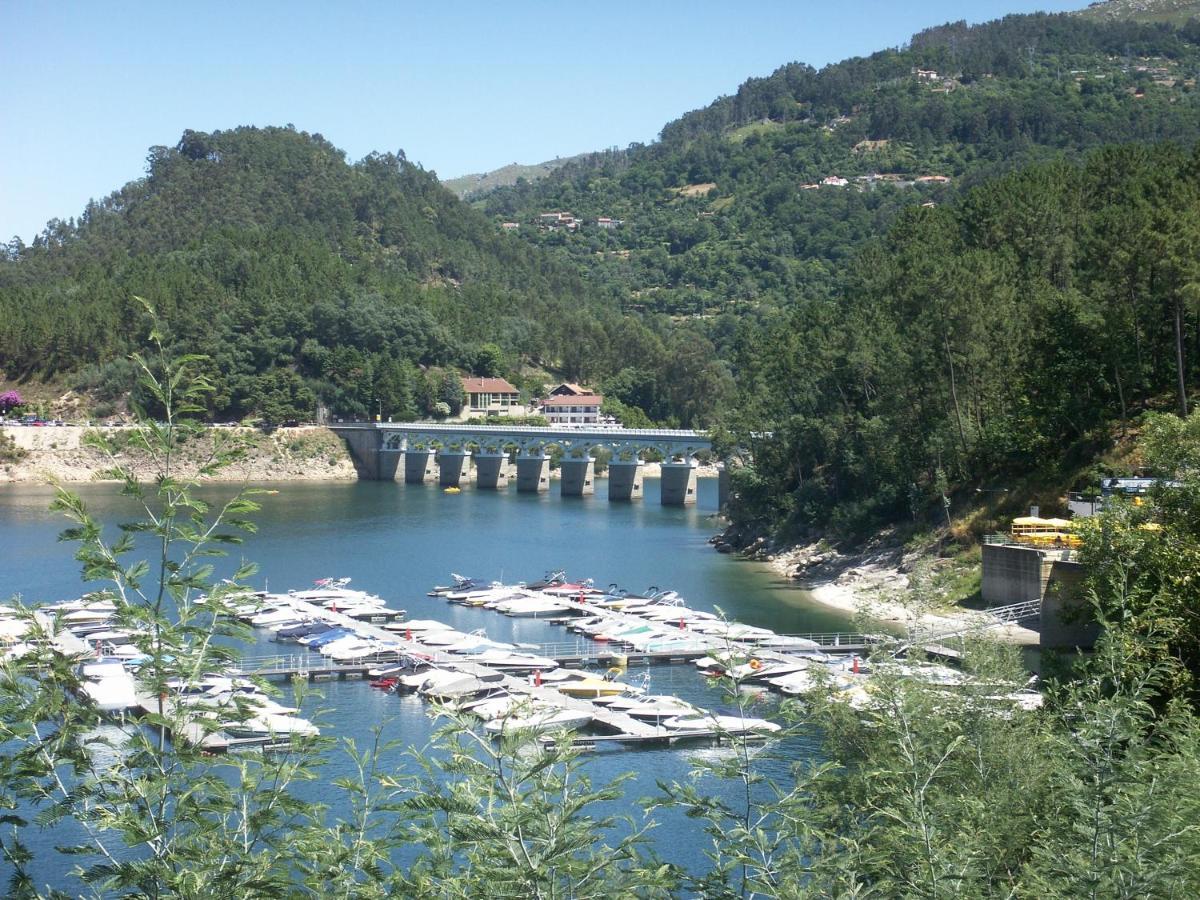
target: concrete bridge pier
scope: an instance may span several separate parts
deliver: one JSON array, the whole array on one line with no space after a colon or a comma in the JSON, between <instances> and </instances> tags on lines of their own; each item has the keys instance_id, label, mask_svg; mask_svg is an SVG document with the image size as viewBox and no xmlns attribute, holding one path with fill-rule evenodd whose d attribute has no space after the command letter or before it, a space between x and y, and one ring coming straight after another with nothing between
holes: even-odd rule
<instances>
[{"instance_id":1,"label":"concrete bridge pier","mask_svg":"<svg viewBox=\"0 0 1200 900\"><path fill-rule=\"evenodd\" d=\"M461 482L470 482L470 467L471 452L466 450L454 450L444 448L437 453L437 461L439 469L439 485L443 487L458 487Z\"/></svg>"},{"instance_id":2,"label":"concrete bridge pier","mask_svg":"<svg viewBox=\"0 0 1200 900\"><path fill-rule=\"evenodd\" d=\"M697 474L698 462L690 457L681 461L663 461L661 468L661 504L665 506L688 506L696 504Z\"/></svg>"},{"instance_id":3,"label":"concrete bridge pier","mask_svg":"<svg viewBox=\"0 0 1200 900\"><path fill-rule=\"evenodd\" d=\"M643 472L644 464L642 460L636 458L631 460L620 460L615 458L609 461L608 470L608 498L610 502L627 502L637 499L641 499L643 495Z\"/></svg>"},{"instance_id":4,"label":"concrete bridge pier","mask_svg":"<svg viewBox=\"0 0 1200 900\"><path fill-rule=\"evenodd\" d=\"M560 490L561 496L586 496L593 495L595 491L594 482L594 459L588 456L581 458L564 457L560 462L561 473Z\"/></svg>"},{"instance_id":5,"label":"concrete bridge pier","mask_svg":"<svg viewBox=\"0 0 1200 900\"><path fill-rule=\"evenodd\" d=\"M517 489L519 493L537 493L549 491L549 482L550 464L549 457L543 453L518 456L516 463L517 469Z\"/></svg>"},{"instance_id":6,"label":"concrete bridge pier","mask_svg":"<svg viewBox=\"0 0 1200 900\"><path fill-rule=\"evenodd\" d=\"M481 489L503 489L507 488L510 476L507 455L501 452L492 452L480 451L474 455L476 488Z\"/></svg>"},{"instance_id":7,"label":"concrete bridge pier","mask_svg":"<svg viewBox=\"0 0 1200 900\"><path fill-rule=\"evenodd\" d=\"M727 464L721 462L718 466L718 510L724 512L728 505L731 483L731 474Z\"/></svg>"},{"instance_id":8,"label":"concrete bridge pier","mask_svg":"<svg viewBox=\"0 0 1200 900\"><path fill-rule=\"evenodd\" d=\"M382 455L381 450L383 438L382 434L365 431L357 431L344 436L354 465L359 478L363 480L382 480L383 476L381 467L382 461Z\"/></svg>"},{"instance_id":9,"label":"concrete bridge pier","mask_svg":"<svg viewBox=\"0 0 1200 900\"><path fill-rule=\"evenodd\" d=\"M434 477L434 451L430 449L407 449L404 454L404 479L407 484L423 484L432 481Z\"/></svg>"}]
</instances>

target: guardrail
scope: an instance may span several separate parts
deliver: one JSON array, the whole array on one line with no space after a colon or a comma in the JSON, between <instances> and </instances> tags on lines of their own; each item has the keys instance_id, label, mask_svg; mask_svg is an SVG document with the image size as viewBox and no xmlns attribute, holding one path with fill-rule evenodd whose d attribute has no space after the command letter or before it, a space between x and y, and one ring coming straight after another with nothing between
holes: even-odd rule
<instances>
[{"instance_id":1,"label":"guardrail","mask_svg":"<svg viewBox=\"0 0 1200 900\"><path fill-rule=\"evenodd\" d=\"M332 429L368 429L392 431L408 431L424 433L480 433L544 435L555 434L587 435L593 433L609 436L690 438L708 441L707 433L683 429L668 429L664 428L638 429L614 427L565 425L561 426L524 426L478 425L412 422L396 423L366 422L339 422L328 425Z\"/></svg>"}]
</instances>

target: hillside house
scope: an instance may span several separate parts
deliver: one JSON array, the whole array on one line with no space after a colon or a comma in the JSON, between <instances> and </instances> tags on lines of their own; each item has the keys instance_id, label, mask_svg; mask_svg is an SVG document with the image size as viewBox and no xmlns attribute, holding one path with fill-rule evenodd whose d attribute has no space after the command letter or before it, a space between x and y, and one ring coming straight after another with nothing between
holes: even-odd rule
<instances>
[{"instance_id":1,"label":"hillside house","mask_svg":"<svg viewBox=\"0 0 1200 900\"><path fill-rule=\"evenodd\" d=\"M520 395L518 389L502 378L482 377L462 377L464 391L467 396L467 403L463 410L474 415L519 415L525 412L520 402Z\"/></svg>"},{"instance_id":2,"label":"hillside house","mask_svg":"<svg viewBox=\"0 0 1200 900\"><path fill-rule=\"evenodd\" d=\"M542 400L540 410L543 415L548 419L551 426L564 425L594 425L600 423L600 408L603 402L602 395L590 394L553 394Z\"/></svg>"},{"instance_id":3,"label":"hillside house","mask_svg":"<svg viewBox=\"0 0 1200 900\"><path fill-rule=\"evenodd\" d=\"M579 225L579 220L572 214L568 212L557 211L539 214L538 223L540 227L551 230L562 228L569 230L576 230Z\"/></svg>"},{"instance_id":4,"label":"hillside house","mask_svg":"<svg viewBox=\"0 0 1200 900\"><path fill-rule=\"evenodd\" d=\"M820 185L825 186L844 187L850 184L848 180L840 176L832 175L821 180Z\"/></svg>"},{"instance_id":5,"label":"hillside house","mask_svg":"<svg viewBox=\"0 0 1200 900\"><path fill-rule=\"evenodd\" d=\"M596 223L599 228L609 230L618 228L624 224L622 220L609 217L599 217Z\"/></svg>"},{"instance_id":6,"label":"hillside house","mask_svg":"<svg viewBox=\"0 0 1200 900\"><path fill-rule=\"evenodd\" d=\"M573 383L561 383L548 392L547 396L578 396L593 395L595 392L589 389Z\"/></svg>"}]
</instances>

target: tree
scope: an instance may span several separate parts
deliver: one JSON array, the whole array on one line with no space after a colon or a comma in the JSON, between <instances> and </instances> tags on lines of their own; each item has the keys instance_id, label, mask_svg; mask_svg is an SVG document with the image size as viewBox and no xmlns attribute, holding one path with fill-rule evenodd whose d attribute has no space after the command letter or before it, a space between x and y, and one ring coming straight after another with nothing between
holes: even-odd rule
<instances>
[{"instance_id":1,"label":"tree","mask_svg":"<svg viewBox=\"0 0 1200 900\"><path fill-rule=\"evenodd\" d=\"M447 370L440 376L436 395L438 402L445 404L449 410L448 415L458 416L467 400L466 393L460 376L455 371Z\"/></svg>"},{"instance_id":2,"label":"tree","mask_svg":"<svg viewBox=\"0 0 1200 900\"><path fill-rule=\"evenodd\" d=\"M0 413L7 414L12 410L23 405L23 401L20 392L13 390L0 393Z\"/></svg>"},{"instance_id":3,"label":"tree","mask_svg":"<svg viewBox=\"0 0 1200 900\"><path fill-rule=\"evenodd\" d=\"M116 620L144 656L136 676L138 694L151 699L117 726L97 732L97 713L82 697L75 659L56 651L36 618L26 618L36 642L30 653L0 662L0 730L7 750L0 759L4 807L22 812L9 818L15 834L3 844L15 894L33 890L26 867L31 856L22 836L33 825L25 811L36 810L36 828L72 820L80 828L78 842L61 850L78 863L70 874L89 891L101 894L216 896L277 894L288 887L295 858L291 834L311 823L313 810L289 792L294 780L311 778L317 760L301 743L298 754L275 758L266 754L213 759L201 747L201 739L221 727L217 716L246 718L253 714L253 702L233 708L172 702L173 692L236 660L235 639L245 636L230 606L247 595L240 582L255 571L251 565L238 566L229 582L214 583L211 559L254 527L245 516L258 509L248 491L241 492L214 511L194 494L196 483L177 475L179 449L199 430L185 416L200 409L210 385L194 376L196 357L168 358L157 325L150 335L156 358L135 358L144 391L164 410L162 422L140 421L128 440L159 464L156 480L141 485L107 438L93 433L88 439L114 461L111 473L142 513L111 542L78 495L58 487L54 506L73 523L62 538L76 542L85 580L110 585L94 597L114 603ZM215 473L239 456L237 438L221 433L201 473ZM130 561L138 534L146 535L157 552L152 560Z\"/></svg>"},{"instance_id":4,"label":"tree","mask_svg":"<svg viewBox=\"0 0 1200 900\"><path fill-rule=\"evenodd\" d=\"M476 355L473 370L476 375L484 377L498 377L503 374L505 366L503 352L499 346L493 343L486 343L481 346Z\"/></svg>"},{"instance_id":5,"label":"tree","mask_svg":"<svg viewBox=\"0 0 1200 900\"><path fill-rule=\"evenodd\" d=\"M511 728L497 741L481 731L478 720L451 708L442 708L445 723L434 741L440 752L417 756L423 773L409 786L397 809L407 824L407 838L427 851L401 878L399 895L417 897L570 897L671 896L677 878L671 867L657 864L643 849L647 829L607 816L594 819L592 809L621 798L620 781L593 788L577 751L566 741L545 746L532 731ZM526 711L518 704L509 715L514 718ZM624 834L611 836L620 827Z\"/></svg>"}]
</instances>

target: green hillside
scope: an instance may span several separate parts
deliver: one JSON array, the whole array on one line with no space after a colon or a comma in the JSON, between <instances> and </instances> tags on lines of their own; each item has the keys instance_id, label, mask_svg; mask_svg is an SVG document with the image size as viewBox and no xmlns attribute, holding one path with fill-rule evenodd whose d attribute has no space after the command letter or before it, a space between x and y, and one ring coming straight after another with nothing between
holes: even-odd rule
<instances>
[{"instance_id":1,"label":"green hillside","mask_svg":"<svg viewBox=\"0 0 1200 900\"><path fill-rule=\"evenodd\" d=\"M1126 20L1142 22L1164 22L1181 26L1191 19L1200 17L1200 3L1195 0L1105 0L1090 4L1085 10L1078 11L1077 15L1102 21L1113 21Z\"/></svg>"},{"instance_id":2,"label":"green hillside","mask_svg":"<svg viewBox=\"0 0 1200 900\"><path fill-rule=\"evenodd\" d=\"M128 355L143 332L135 294L145 295L169 318L174 348L207 354L219 390L210 415L307 416L319 401L337 414L414 416L452 398L455 371L510 375L536 370L597 385L627 422L722 426L721 439L754 448L755 465L741 474L738 521L765 529L849 528L941 513L942 496L1042 471L1050 484L1080 470L1149 404L1188 405L1199 355L1195 145L1200 135L1200 22L1185 27L1040 15L928 29L904 47L815 69L795 62L665 126L658 142L571 161L543 179L494 190L473 208L402 157L374 155L352 164L323 137L278 128L185 134L174 148L153 148L147 176L88 208L77 222L52 222L32 247L10 246L0 265L0 367L9 379L69 381L103 402L130 389Z\"/></svg>"},{"instance_id":3,"label":"green hillside","mask_svg":"<svg viewBox=\"0 0 1200 900\"><path fill-rule=\"evenodd\" d=\"M955 23L916 34L908 48L815 69L794 63L670 124L657 144L594 156L535 185L495 192L485 206L494 217L521 221L523 238L571 262L627 301L626 309L703 323L740 385L739 401L725 419L755 450L756 466L743 472L737 521L766 527L846 529L905 517L940 515L942 493L1037 474L1056 485L1109 444L1113 426L1173 390L1180 369L1189 388L1198 347L1194 307L1174 315L1196 255L1172 236L1190 232L1191 150L1200 134L1200 27L1094 21L1065 16L1019 16L975 27ZM538 225L543 211L569 211L580 223L573 229ZM642 402L624 383L604 385L628 404ZM601 216L621 220L619 228L597 227ZM1180 334L1182 364L1172 349Z\"/></svg>"},{"instance_id":4,"label":"green hillside","mask_svg":"<svg viewBox=\"0 0 1200 900\"><path fill-rule=\"evenodd\" d=\"M563 166L581 158L576 156L530 165L514 163L486 173L465 175L457 178L443 180L442 185L462 199L470 201L500 187L515 186L520 180L535 182Z\"/></svg>"},{"instance_id":5,"label":"green hillside","mask_svg":"<svg viewBox=\"0 0 1200 900\"><path fill-rule=\"evenodd\" d=\"M588 361L601 361L600 373L617 372L630 354L647 351L654 369L683 364L663 350L683 329L622 318L613 299L583 281L579 273L505 234L401 156L374 154L352 165L326 139L285 128L241 128L209 134L187 131L175 147L152 147L147 175L87 208L75 222L52 221L31 247L9 244L0 263L0 371L14 381L64 380L102 402L118 400L133 387L127 354L140 348L147 328L136 294L147 298L170 324L174 349L206 354L218 390L210 414L217 417L311 418L318 400L338 415L365 416L370 410L404 419L429 412L454 382L453 370L517 374L529 362L579 380ZM685 407L688 379L680 392L680 421L696 421ZM702 337L678 337L688 347L705 347ZM710 361L692 355L687 362L701 372Z\"/></svg>"},{"instance_id":6,"label":"green hillside","mask_svg":"<svg viewBox=\"0 0 1200 900\"><path fill-rule=\"evenodd\" d=\"M885 51L817 70L795 63L742 85L738 91L667 125L658 144L591 156L535 184L497 191L484 204L493 218L535 227L542 212L568 211L583 223L577 229L522 227L524 238L572 259L592 279L628 296L630 307L682 316L766 314L802 295L817 296L836 293L841 272L855 251L909 206L950 201L959 191L1028 164L1081 153L1110 142L1174 140L1188 145L1200 135L1200 98L1195 79L1200 67L1200 24L1182 32L1160 25L1099 23L1066 16L1016 16L982 26L947 25L917 34L905 51ZM621 220L619 228L601 229L594 224L602 217Z\"/></svg>"}]
</instances>

